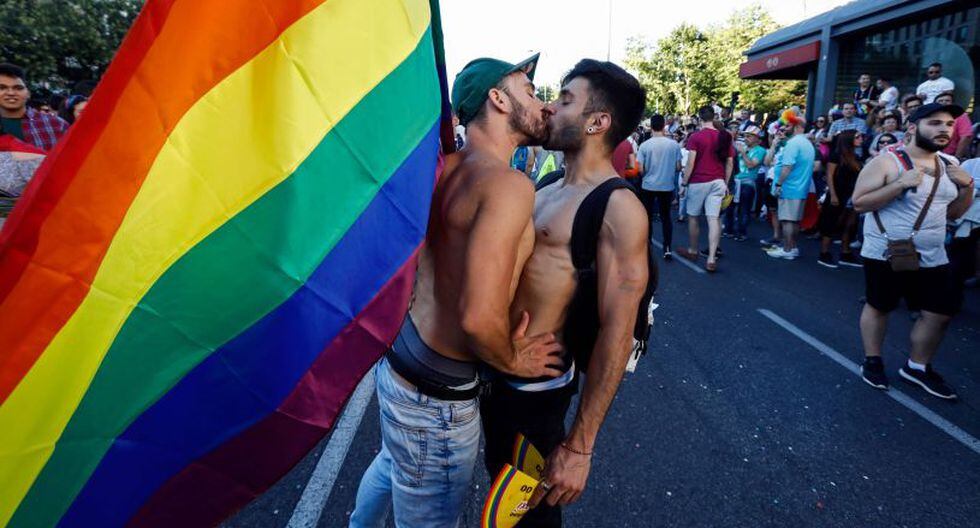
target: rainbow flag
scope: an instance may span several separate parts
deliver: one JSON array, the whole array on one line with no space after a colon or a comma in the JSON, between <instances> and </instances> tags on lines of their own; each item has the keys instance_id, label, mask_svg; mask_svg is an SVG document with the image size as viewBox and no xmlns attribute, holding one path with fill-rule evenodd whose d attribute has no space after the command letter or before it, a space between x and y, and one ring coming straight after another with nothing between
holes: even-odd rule
<instances>
[{"instance_id":1,"label":"rainbow flag","mask_svg":"<svg viewBox=\"0 0 980 528\"><path fill-rule=\"evenodd\" d=\"M355 386L396 335L407 306L439 162L440 133L449 132L443 112L448 106L437 1L419 0L149 0L130 31L83 116L37 172L0 236L0 526L195 526L216 524L273 484L326 434Z\"/></svg>"}]
</instances>

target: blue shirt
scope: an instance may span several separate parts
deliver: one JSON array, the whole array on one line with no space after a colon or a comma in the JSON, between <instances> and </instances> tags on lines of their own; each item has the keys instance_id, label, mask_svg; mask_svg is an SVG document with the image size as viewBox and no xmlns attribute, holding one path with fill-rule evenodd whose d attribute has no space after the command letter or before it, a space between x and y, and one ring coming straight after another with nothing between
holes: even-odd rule
<instances>
[{"instance_id":1,"label":"blue shirt","mask_svg":"<svg viewBox=\"0 0 980 528\"><path fill-rule=\"evenodd\" d=\"M774 186L781 176L783 166L792 166L791 172L782 184L782 191L781 198L802 200L806 199L811 185L816 151L807 137L803 134L797 134L788 140L780 158L774 168Z\"/></svg>"},{"instance_id":2,"label":"blue shirt","mask_svg":"<svg viewBox=\"0 0 980 528\"><path fill-rule=\"evenodd\" d=\"M759 168L764 160L766 153L766 149L759 145L757 145L746 152L748 158L759 163L749 170L742 155L738 156L739 171L736 178L741 181L744 186L746 184L754 186Z\"/></svg>"}]
</instances>

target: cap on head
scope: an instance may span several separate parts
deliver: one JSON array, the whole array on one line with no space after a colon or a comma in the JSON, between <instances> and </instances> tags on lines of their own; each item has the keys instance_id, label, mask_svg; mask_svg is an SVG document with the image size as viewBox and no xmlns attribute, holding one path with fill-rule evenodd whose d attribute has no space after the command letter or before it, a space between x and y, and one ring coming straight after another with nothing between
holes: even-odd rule
<instances>
[{"instance_id":1,"label":"cap on head","mask_svg":"<svg viewBox=\"0 0 980 528\"><path fill-rule=\"evenodd\" d=\"M482 58L476 59L467 64L454 80L451 97L453 110L459 118L461 124L465 126L476 116L487 98L489 90L497 86L501 79L512 73L523 71L532 81L540 53L518 63L512 64L494 58Z\"/></svg>"},{"instance_id":2,"label":"cap on head","mask_svg":"<svg viewBox=\"0 0 980 528\"><path fill-rule=\"evenodd\" d=\"M947 112L955 119L964 113L963 108L955 104L947 105L936 103L930 103L917 107L909 117L909 122L915 123L919 120L940 112Z\"/></svg>"},{"instance_id":3,"label":"cap on head","mask_svg":"<svg viewBox=\"0 0 980 528\"><path fill-rule=\"evenodd\" d=\"M754 135L757 137L761 137L761 129L756 126L752 125L745 128L743 132L744 135Z\"/></svg>"}]
</instances>

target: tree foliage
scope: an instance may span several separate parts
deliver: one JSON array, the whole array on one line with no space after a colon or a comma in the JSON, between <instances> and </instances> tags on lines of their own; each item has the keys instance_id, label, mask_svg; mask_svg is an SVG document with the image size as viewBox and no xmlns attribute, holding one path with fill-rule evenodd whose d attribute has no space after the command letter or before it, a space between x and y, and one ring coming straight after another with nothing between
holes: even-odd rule
<instances>
[{"instance_id":1,"label":"tree foliage","mask_svg":"<svg viewBox=\"0 0 980 528\"><path fill-rule=\"evenodd\" d=\"M627 45L627 67L637 73L648 94L647 106L649 112L692 114L701 106L716 101L728 107L733 93L739 93L739 106L761 111L774 111L790 105L803 105L805 97L805 83L800 81L765 81L740 79L738 75L739 64L745 61L742 53L758 39L780 27L759 4L734 12L723 24L701 28L688 24L679 25L670 34L651 45L638 38L631 38Z\"/></svg>"},{"instance_id":2,"label":"tree foliage","mask_svg":"<svg viewBox=\"0 0 980 528\"><path fill-rule=\"evenodd\" d=\"M69 89L80 81L94 81L101 76L143 4L143 0L0 0L0 61L14 63L26 69L32 87L50 90Z\"/></svg>"}]
</instances>

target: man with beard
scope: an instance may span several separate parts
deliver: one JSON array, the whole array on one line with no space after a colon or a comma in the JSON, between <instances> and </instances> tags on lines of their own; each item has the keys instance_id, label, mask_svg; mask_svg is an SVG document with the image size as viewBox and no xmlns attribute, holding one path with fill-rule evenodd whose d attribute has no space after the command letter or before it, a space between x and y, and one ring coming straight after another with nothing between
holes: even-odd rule
<instances>
[{"instance_id":1,"label":"man with beard","mask_svg":"<svg viewBox=\"0 0 980 528\"><path fill-rule=\"evenodd\" d=\"M521 521L521 526L561 526L561 506L576 501L585 488L598 430L615 395L629 357L638 306L648 282L649 221L645 209L632 188L619 178L611 162L614 149L637 127L645 105L645 92L636 79L615 64L587 59L580 62L565 76L558 100L550 105L549 134L544 148L564 151L566 170L561 178L541 181L534 205L535 248L524 270L511 311L512 322L525 312L535 314L528 331L532 333L554 333L568 337L566 319L572 311L577 290L584 284L596 284L598 309L589 324L598 332L594 345L586 348L592 359L580 364L583 348L577 340L566 340L563 374L555 379L531 379L499 375L480 404L486 439L486 465L493 476L510 460L516 434L521 432L546 458L542 481L530 503L531 509ZM597 239L592 241L596 254L593 270L577 270L571 250L573 223L577 225L579 208L592 192L608 193ZM589 372L573 425L566 436L564 421L572 397L577 391L579 369Z\"/></svg>"},{"instance_id":2,"label":"man with beard","mask_svg":"<svg viewBox=\"0 0 980 528\"><path fill-rule=\"evenodd\" d=\"M960 290L955 286L944 244L947 219L955 219L964 214L973 201L973 179L950 159L938 152L948 145L955 120L963 111L962 107L933 103L920 106L909 118L912 140L903 150L886 152L869 163L860 173L852 199L857 212L872 212L865 222L862 252L866 282L866 303L859 321L866 358L862 368L862 378L875 388L887 389L889 385L881 356L888 315L903 297L911 310L921 310L921 316L912 327L910 358L898 373L906 382L920 387L933 396L945 399L956 399L956 393L932 367L931 363L951 319L960 307ZM900 265L897 242L911 241L917 254L912 256L913 265Z\"/></svg>"},{"instance_id":3,"label":"man with beard","mask_svg":"<svg viewBox=\"0 0 980 528\"><path fill-rule=\"evenodd\" d=\"M467 130L466 147L445 159L444 171L434 191L425 243L420 254L413 303L397 338L375 371L381 419L382 448L362 478L350 524L355 527L383 527L389 509L393 510L395 526L455 526L468 493L479 446L478 359L500 371L527 377L560 375L559 347L552 333L525 338L529 320L526 312L515 318L517 328L512 335L509 310L521 271L532 249L534 188L526 176L508 166L513 151L518 145L540 144L546 132L544 103L536 98L532 78L537 56L516 65L485 57L469 63L455 79L452 97L454 111Z\"/></svg>"}]
</instances>

